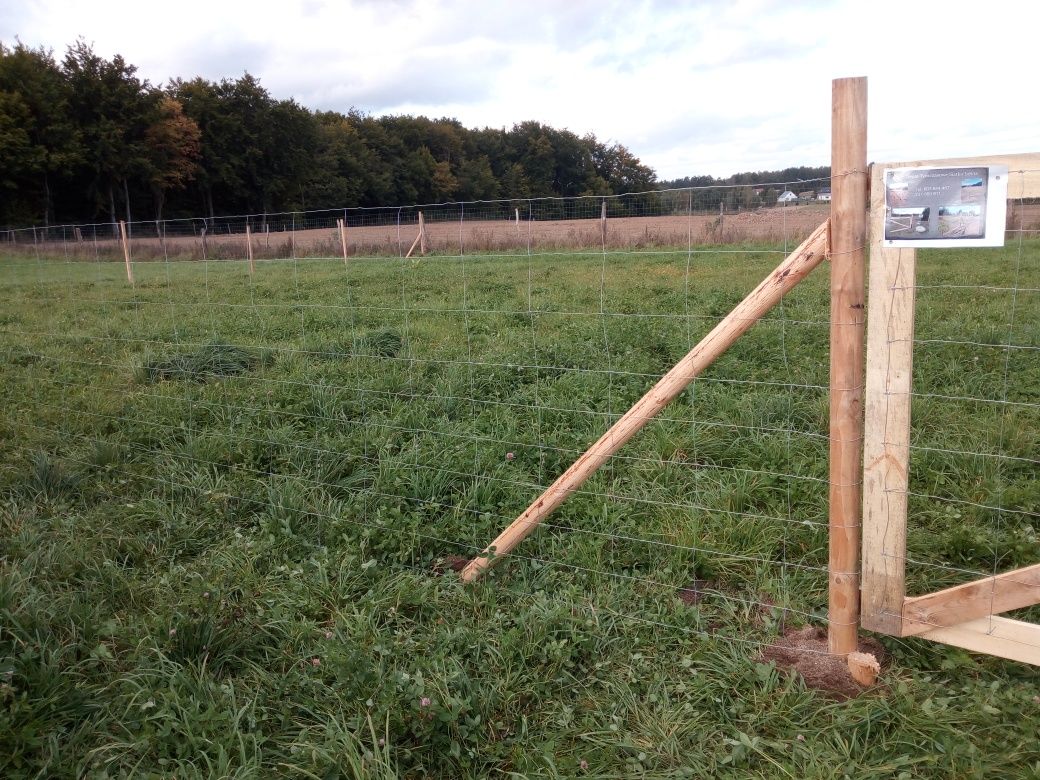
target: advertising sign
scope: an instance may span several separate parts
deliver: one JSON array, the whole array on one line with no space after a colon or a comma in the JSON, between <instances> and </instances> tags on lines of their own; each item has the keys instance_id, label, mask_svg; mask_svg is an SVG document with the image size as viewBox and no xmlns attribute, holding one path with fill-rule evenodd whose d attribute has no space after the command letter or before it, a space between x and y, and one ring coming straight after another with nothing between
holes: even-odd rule
<instances>
[{"instance_id":1,"label":"advertising sign","mask_svg":"<svg viewBox=\"0 0 1040 780\"><path fill-rule=\"evenodd\" d=\"M884 174L886 215L884 230L885 246L941 247L1004 246L1008 171L1007 166L988 166L885 169Z\"/></svg>"}]
</instances>

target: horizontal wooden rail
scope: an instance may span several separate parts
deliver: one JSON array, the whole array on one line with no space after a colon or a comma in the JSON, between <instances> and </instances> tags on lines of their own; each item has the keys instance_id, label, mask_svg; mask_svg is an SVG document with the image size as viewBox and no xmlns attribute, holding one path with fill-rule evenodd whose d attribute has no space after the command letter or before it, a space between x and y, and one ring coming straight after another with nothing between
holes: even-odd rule
<instances>
[{"instance_id":1,"label":"horizontal wooden rail","mask_svg":"<svg viewBox=\"0 0 1040 780\"><path fill-rule=\"evenodd\" d=\"M938 627L952 626L992 614L998 614L1040 603L1040 564L1031 566L970 582L922 596L904 599L902 614L902 635L906 636L924 633Z\"/></svg>"}]
</instances>

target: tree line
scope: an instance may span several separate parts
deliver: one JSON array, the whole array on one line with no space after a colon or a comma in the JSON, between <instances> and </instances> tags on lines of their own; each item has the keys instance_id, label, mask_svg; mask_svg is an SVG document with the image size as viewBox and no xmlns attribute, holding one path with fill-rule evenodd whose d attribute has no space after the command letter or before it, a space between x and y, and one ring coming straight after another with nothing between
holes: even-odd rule
<instances>
[{"instance_id":1,"label":"tree line","mask_svg":"<svg viewBox=\"0 0 1040 780\"><path fill-rule=\"evenodd\" d=\"M312 111L291 99L275 100L253 75L213 82L199 77L153 86L119 55L107 60L81 40L68 47L60 61L47 49L0 43L0 225L46 225L61 222L149 219L223 213L262 213L362 206L556 196L606 195L653 189L656 174L625 147L527 120L507 129L466 129L456 119L406 116L370 116L358 111Z\"/></svg>"}]
</instances>

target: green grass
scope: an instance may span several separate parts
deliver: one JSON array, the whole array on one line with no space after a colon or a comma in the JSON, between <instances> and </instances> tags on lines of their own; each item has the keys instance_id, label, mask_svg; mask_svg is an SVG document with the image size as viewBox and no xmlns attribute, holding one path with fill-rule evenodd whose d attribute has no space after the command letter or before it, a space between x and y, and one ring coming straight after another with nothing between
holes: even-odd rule
<instances>
[{"instance_id":1,"label":"green grass","mask_svg":"<svg viewBox=\"0 0 1040 780\"><path fill-rule=\"evenodd\" d=\"M462 587L449 566L488 542L781 259L782 253L752 247L731 252L445 257L261 263L251 279L243 263L138 263L132 290L119 264L67 264L8 257L0 273L0 435L6 454L0 469L0 775L7 777L894 777L1035 777L1040 771L1040 686L1034 669L916 640L884 640L892 658L881 689L838 703L756 657L784 627L823 622L826 611L828 305L824 267L760 323L485 580ZM915 593L965 580L970 573L1039 561L1037 460L1040 456L1040 242L1019 249L921 252L915 382L909 583ZM696 579L710 582L705 599L688 606L677 593Z\"/></svg>"}]
</instances>

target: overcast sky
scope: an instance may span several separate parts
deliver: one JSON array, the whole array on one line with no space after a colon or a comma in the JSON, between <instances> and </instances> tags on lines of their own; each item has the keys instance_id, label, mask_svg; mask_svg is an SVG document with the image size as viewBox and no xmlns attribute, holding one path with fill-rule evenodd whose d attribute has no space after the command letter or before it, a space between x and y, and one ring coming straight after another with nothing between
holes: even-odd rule
<instances>
[{"instance_id":1,"label":"overcast sky","mask_svg":"<svg viewBox=\"0 0 1040 780\"><path fill-rule=\"evenodd\" d=\"M198 75L214 80L253 73L276 98L292 97L309 108L456 117L466 126L508 127L527 118L625 145L664 178L829 163L830 82L833 77L863 75L870 78L870 158L877 161L1034 151L1040 138L1040 101L1035 100L1036 26L1032 4L994 0L923 2L875 0L675 2L520 0L290 0L268 4L235 0L181 0L177 3L49 0L0 0L0 41L53 48L60 59L67 45L81 36L106 58L120 53L153 83Z\"/></svg>"}]
</instances>

